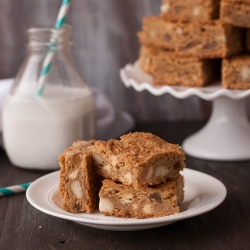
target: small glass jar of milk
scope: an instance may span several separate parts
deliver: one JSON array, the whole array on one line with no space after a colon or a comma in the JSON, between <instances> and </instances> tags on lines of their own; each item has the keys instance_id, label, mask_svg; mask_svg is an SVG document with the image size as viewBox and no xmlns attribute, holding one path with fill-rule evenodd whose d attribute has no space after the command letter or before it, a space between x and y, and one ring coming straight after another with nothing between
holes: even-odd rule
<instances>
[{"instance_id":1,"label":"small glass jar of milk","mask_svg":"<svg viewBox=\"0 0 250 250\"><path fill-rule=\"evenodd\" d=\"M31 28L27 30L28 40L27 46L28 50L28 54L16 77L11 90L5 101L3 109L3 136L5 149L10 160L14 165L22 168L48 170L59 168L58 159L59 155L76 140L89 140L95 138L95 104L93 94L81 77L75 67L70 53L71 39L71 27L67 25L60 29L46 28ZM44 85L43 93L39 96L36 95L38 80L45 59L51 46L56 40L55 52L46 81Z\"/></svg>"}]
</instances>

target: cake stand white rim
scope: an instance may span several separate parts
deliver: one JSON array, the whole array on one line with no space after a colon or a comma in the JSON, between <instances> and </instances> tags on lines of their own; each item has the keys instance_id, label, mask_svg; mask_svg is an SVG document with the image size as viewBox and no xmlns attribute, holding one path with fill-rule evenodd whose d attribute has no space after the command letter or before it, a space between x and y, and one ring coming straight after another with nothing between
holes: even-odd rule
<instances>
[{"instance_id":1,"label":"cake stand white rim","mask_svg":"<svg viewBox=\"0 0 250 250\"><path fill-rule=\"evenodd\" d=\"M144 72L139 68L138 61L133 64L127 64L124 68L120 69L120 76L123 82L126 87L133 87L136 91L140 92L146 90L155 96L159 96L167 93L179 99L183 99L194 95L199 97L202 99L209 101L222 96L228 97L235 100L242 99L250 96L250 89L246 90L235 90L222 88L220 82L217 82L211 85L200 88L191 87L175 86L156 86L152 85L152 76ZM133 77L137 75L137 78Z\"/></svg>"}]
</instances>

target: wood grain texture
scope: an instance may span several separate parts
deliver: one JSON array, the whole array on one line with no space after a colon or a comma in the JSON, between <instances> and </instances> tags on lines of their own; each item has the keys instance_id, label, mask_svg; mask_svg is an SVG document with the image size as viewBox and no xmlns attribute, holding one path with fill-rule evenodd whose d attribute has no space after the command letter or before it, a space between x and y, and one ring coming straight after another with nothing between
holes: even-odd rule
<instances>
[{"instance_id":1,"label":"wood grain texture","mask_svg":"<svg viewBox=\"0 0 250 250\"><path fill-rule=\"evenodd\" d=\"M211 103L202 100L197 97L192 97L182 100L177 99L168 94L160 97L154 96L147 92L138 93L132 89L127 89L121 82L119 75L119 70L127 63L132 63L137 59L139 46L138 40L135 33L141 29L141 19L147 15L158 15L160 7L161 0L73 0L71 8L67 20L67 22L73 26L73 37L74 44L72 50L73 57L77 67L86 80L89 85L100 88L114 103L118 110L122 109L127 111L138 121L157 121L166 120L170 121L181 120L202 120L209 117L211 110ZM26 55L26 51L24 45L26 38L24 30L28 27L36 25L52 25L55 21L60 5L61 0L0 0L0 79L14 77ZM248 101L248 112L250 112L250 106Z\"/></svg>"},{"instance_id":2,"label":"wood grain texture","mask_svg":"<svg viewBox=\"0 0 250 250\"><path fill-rule=\"evenodd\" d=\"M249 177L250 175L250 161L240 162L213 162L187 157L186 163L188 168L195 169L211 175L222 181L226 186L228 193L224 202L219 206L213 210L205 214L162 227L148 230L131 232L117 232L100 230L87 227L68 221L44 214L31 206L27 201L24 194L15 195L10 197L0 198L0 250L19 249L35 249L39 250L48 249L83 249L124 250L131 249L135 250L148 249L202 250L221 249L225 250L246 249L250 249L250 240L249 236L250 220L250 204L248 200L250 187ZM204 122L184 122L168 123L149 123L137 124L136 131L145 131L154 133L171 142L181 144L185 137L193 133L203 126ZM14 167L8 160L4 152L0 150L0 186L6 186L35 180L48 172L42 172L29 170L24 170Z\"/></svg>"}]
</instances>

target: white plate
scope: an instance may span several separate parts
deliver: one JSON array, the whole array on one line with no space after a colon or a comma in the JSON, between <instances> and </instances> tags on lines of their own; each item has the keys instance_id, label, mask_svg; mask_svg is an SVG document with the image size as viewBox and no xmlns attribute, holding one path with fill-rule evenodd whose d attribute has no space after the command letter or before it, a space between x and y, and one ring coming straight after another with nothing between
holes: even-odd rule
<instances>
[{"instance_id":1,"label":"white plate","mask_svg":"<svg viewBox=\"0 0 250 250\"><path fill-rule=\"evenodd\" d=\"M185 180L185 198L181 207L181 210L179 214L156 218L145 219L141 219L127 218L129 219L108 216L104 216L96 210L94 213L86 214L88 213L73 213L67 212L62 209L62 200L58 189L59 177L59 171L54 172L40 178L31 184L26 193L26 196L31 205L43 212L50 215L64 219L70 220L80 224L95 228L107 230L124 231L144 230L145 229L154 228L170 224L181 220L199 215L209 211L218 206L226 198L226 188L220 181L206 174L190 169L186 169L183 171Z\"/></svg>"},{"instance_id":2,"label":"white plate","mask_svg":"<svg viewBox=\"0 0 250 250\"><path fill-rule=\"evenodd\" d=\"M213 100L216 98L223 96L228 97L232 99L241 99L245 98L250 95L250 89L246 90L234 90L222 88L220 83L218 82L212 85L207 86L200 88L191 87L175 86L156 86L152 85L152 76L146 73L139 68L138 61L133 64L128 64L120 70L120 76L123 82L126 87L133 87L136 91L140 92L144 90L148 91L152 94L158 96L168 93L177 98L181 99L189 97L195 95L205 100Z\"/></svg>"}]
</instances>

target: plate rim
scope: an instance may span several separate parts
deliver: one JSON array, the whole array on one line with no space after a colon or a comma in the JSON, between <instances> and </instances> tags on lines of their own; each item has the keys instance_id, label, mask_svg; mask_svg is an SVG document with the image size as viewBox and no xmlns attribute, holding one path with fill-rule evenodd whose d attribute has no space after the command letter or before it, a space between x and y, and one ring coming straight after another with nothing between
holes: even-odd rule
<instances>
[{"instance_id":1,"label":"plate rim","mask_svg":"<svg viewBox=\"0 0 250 250\"><path fill-rule=\"evenodd\" d=\"M142 219L138 219L132 218L135 220L131 221L129 220L130 218L123 218L115 217L117 220L97 220L85 218L73 217L70 212L64 211L70 214L61 214L42 207L34 202L32 196L31 198L31 193L36 187L39 183L51 177L60 173L60 170L47 174L39 178L32 183L29 187L26 192L26 197L29 203L38 210L47 214L55 217L72 221L77 222L81 224L87 223L88 224L102 225L109 226L125 226L158 224L161 224L173 222L177 222L177 221L193 217L203 214L212 210L221 204L225 199L227 194L227 190L224 184L219 180L212 176L202 172L193 169L185 168L183 172L195 172L196 174L200 174L208 178L212 179L220 185L220 199L214 202L210 205L208 205L202 209L200 209L189 214L185 213L185 212L172 215L154 218ZM46 194L57 186L60 183L55 183L46 189L44 193L43 199L46 199L45 193Z\"/></svg>"}]
</instances>

